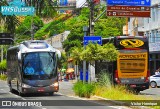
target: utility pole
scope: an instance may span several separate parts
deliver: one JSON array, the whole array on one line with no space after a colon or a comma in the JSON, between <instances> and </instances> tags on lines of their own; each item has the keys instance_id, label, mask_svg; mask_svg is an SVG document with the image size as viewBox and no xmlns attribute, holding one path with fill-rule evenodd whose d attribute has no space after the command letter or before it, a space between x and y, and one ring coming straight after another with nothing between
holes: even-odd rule
<instances>
[{"instance_id":1,"label":"utility pole","mask_svg":"<svg viewBox=\"0 0 160 109\"><path fill-rule=\"evenodd\" d=\"M33 22L33 17L32 15L31 22L31 40L34 40L34 35L33 26L34 20ZM31 7L33 5L32 0L31 1Z\"/></svg>"},{"instance_id":2,"label":"utility pole","mask_svg":"<svg viewBox=\"0 0 160 109\"><path fill-rule=\"evenodd\" d=\"M86 81L86 60L83 60L83 83L87 82ZM83 28L84 34L84 38L87 34L88 28L89 27L85 26ZM86 45L84 45L84 49L86 49ZM88 79L89 81L89 78Z\"/></svg>"},{"instance_id":3,"label":"utility pole","mask_svg":"<svg viewBox=\"0 0 160 109\"><path fill-rule=\"evenodd\" d=\"M126 21L126 36L128 36L128 20L129 18L127 16Z\"/></svg>"},{"instance_id":4,"label":"utility pole","mask_svg":"<svg viewBox=\"0 0 160 109\"><path fill-rule=\"evenodd\" d=\"M6 17L4 22L1 18L0 24L2 25L1 28L2 32L4 31L3 27L4 29L4 23L5 25ZM1 45L1 63L3 60L3 45Z\"/></svg>"},{"instance_id":5,"label":"utility pole","mask_svg":"<svg viewBox=\"0 0 160 109\"><path fill-rule=\"evenodd\" d=\"M34 36L33 25L33 17L32 15L31 22L31 40L34 40Z\"/></svg>"},{"instance_id":6,"label":"utility pole","mask_svg":"<svg viewBox=\"0 0 160 109\"><path fill-rule=\"evenodd\" d=\"M94 36L94 23L95 25L94 20L94 7L95 3L94 5L94 0L89 0L88 2L90 11L89 24L89 34L90 36ZM89 68L88 73L88 83L91 83L89 82L94 81L95 77L95 69L94 65L95 65L95 61L94 63L91 64L90 62L89 65L88 70ZM93 66L92 64L93 64L94 64Z\"/></svg>"},{"instance_id":7,"label":"utility pole","mask_svg":"<svg viewBox=\"0 0 160 109\"><path fill-rule=\"evenodd\" d=\"M94 35L94 4L93 0L90 0L89 3L90 12L89 25L89 35L92 36Z\"/></svg>"}]
</instances>

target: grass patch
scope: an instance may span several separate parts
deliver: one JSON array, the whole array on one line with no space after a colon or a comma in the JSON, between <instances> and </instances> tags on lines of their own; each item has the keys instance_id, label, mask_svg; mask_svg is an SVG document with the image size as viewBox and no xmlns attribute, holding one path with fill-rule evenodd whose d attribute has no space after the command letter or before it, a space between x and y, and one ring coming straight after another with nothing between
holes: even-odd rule
<instances>
[{"instance_id":1,"label":"grass patch","mask_svg":"<svg viewBox=\"0 0 160 109\"><path fill-rule=\"evenodd\" d=\"M126 99L126 104L128 100L134 101L135 100L149 100L153 101L153 104L155 99L156 98L154 98L150 96L138 95L134 94L136 93L130 90L125 86L121 85L117 85L113 86L111 83L111 75L110 77L109 73L105 72L101 72L100 76L99 74L99 79L97 84L95 88L95 95L105 98L109 100L119 100L125 102ZM160 109L159 106L145 106L147 107L155 109ZM141 108L137 108L137 106L130 106L135 109L139 109Z\"/></svg>"},{"instance_id":2,"label":"grass patch","mask_svg":"<svg viewBox=\"0 0 160 109\"><path fill-rule=\"evenodd\" d=\"M90 98L91 95L94 94L95 86L94 84L83 83L82 81L79 81L75 83L73 87L73 91L76 93L74 94L80 96L78 97L83 97Z\"/></svg>"},{"instance_id":3,"label":"grass patch","mask_svg":"<svg viewBox=\"0 0 160 109\"><path fill-rule=\"evenodd\" d=\"M0 79L2 80L6 80L7 79L7 75L3 74L0 74Z\"/></svg>"},{"instance_id":4,"label":"grass patch","mask_svg":"<svg viewBox=\"0 0 160 109\"><path fill-rule=\"evenodd\" d=\"M95 91L95 95L110 99L115 100L147 100L145 99L149 100L153 100L150 98L144 97L135 95L132 91L126 90L128 89L124 86L116 85L118 86L112 86L108 88L104 86L103 87L99 86L96 87Z\"/></svg>"}]
</instances>

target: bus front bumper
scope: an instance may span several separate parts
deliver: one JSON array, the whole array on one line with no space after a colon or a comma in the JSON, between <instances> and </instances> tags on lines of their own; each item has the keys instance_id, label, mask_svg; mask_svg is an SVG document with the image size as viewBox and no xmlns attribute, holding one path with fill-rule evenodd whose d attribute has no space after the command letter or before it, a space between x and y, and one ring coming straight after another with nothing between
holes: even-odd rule
<instances>
[{"instance_id":1,"label":"bus front bumper","mask_svg":"<svg viewBox=\"0 0 160 109\"><path fill-rule=\"evenodd\" d=\"M21 93L25 94L28 93L47 93L54 92L58 92L59 88L59 85L55 86L51 85L50 86L40 87L36 87L28 86L30 87L24 86L26 87L22 86L21 91Z\"/></svg>"}]
</instances>

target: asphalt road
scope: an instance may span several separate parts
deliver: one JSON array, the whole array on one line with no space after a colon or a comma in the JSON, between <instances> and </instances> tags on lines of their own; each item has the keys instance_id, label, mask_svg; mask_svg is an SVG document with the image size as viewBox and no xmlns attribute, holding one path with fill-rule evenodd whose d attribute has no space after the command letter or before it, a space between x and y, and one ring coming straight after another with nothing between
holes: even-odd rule
<instances>
[{"instance_id":1,"label":"asphalt road","mask_svg":"<svg viewBox=\"0 0 160 109\"><path fill-rule=\"evenodd\" d=\"M160 88L149 88L149 89L142 91L137 95L140 95L150 97L151 97L156 100L160 100Z\"/></svg>"},{"instance_id":2,"label":"asphalt road","mask_svg":"<svg viewBox=\"0 0 160 109\"><path fill-rule=\"evenodd\" d=\"M71 85L69 82L64 82L60 83L60 91L52 96L50 96L46 94L33 94L22 96L24 97L19 96L17 92L11 93L9 92L9 88L6 83L5 81L1 81L0 79L0 100L1 104L0 108L9 109L46 109L82 109L127 109L126 107L118 106L110 106L110 104L105 104L105 106L101 104L97 103L93 101L83 100L72 96L73 92L69 91L71 90L72 83Z\"/></svg>"}]
</instances>

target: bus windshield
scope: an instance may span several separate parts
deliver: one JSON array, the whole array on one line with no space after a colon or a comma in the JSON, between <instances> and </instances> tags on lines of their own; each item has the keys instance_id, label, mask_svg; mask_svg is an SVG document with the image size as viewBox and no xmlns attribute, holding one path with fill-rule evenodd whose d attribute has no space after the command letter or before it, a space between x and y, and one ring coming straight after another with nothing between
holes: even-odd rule
<instances>
[{"instance_id":1,"label":"bus windshield","mask_svg":"<svg viewBox=\"0 0 160 109\"><path fill-rule=\"evenodd\" d=\"M50 79L55 75L56 71L56 64L55 66L56 60L55 53L51 52L32 52L30 53L25 53L22 55L23 59L23 65L22 63L23 67L22 66L23 70L23 77L24 79L35 80L39 80L39 79L41 80Z\"/></svg>"}]
</instances>

